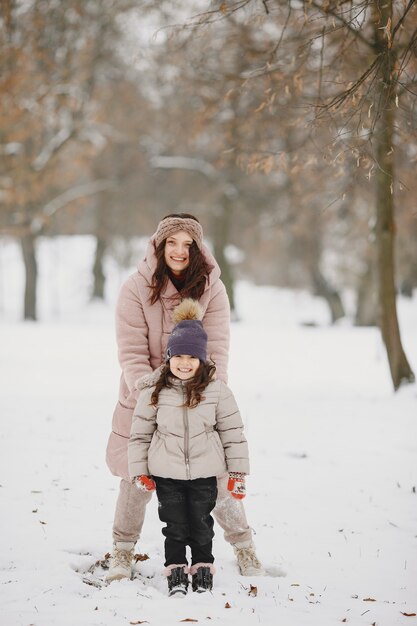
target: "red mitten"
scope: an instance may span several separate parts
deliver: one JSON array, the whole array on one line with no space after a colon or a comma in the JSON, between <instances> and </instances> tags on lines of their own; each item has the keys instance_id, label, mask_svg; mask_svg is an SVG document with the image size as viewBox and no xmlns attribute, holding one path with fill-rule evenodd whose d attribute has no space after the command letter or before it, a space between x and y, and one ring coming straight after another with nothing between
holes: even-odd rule
<instances>
[{"instance_id":1,"label":"red mitten","mask_svg":"<svg viewBox=\"0 0 417 626\"><path fill-rule=\"evenodd\" d=\"M154 480L150 477L146 475L142 475L135 478L135 484L138 489L142 491L152 491L156 489L156 485Z\"/></svg>"},{"instance_id":2,"label":"red mitten","mask_svg":"<svg viewBox=\"0 0 417 626\"><path fill-rule=\"evenodd\" d=\"M237 499L242 499L246 496L245 478L245 474L236 472L229 472L229 478L227 488L231 493L231 496Z\"/></svg>"}]
</instances>

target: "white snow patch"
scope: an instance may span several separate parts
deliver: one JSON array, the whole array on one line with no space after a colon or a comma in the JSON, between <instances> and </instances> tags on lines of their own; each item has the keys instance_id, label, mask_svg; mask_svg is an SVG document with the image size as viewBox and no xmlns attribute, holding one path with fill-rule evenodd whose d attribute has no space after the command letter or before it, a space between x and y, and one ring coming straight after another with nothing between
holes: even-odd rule
<instances>
[{"instance_id":1,"label":"white snow patch","mask_svg":"<svg viewBox=\"0 0 417 626\"><path fill-rule=\"evenodd\" d=\"M0 241L0 420L0 495L2 502L0 545L0 591L1 623L7 626L118 626L142 621L157 625L176 624L189 617L201 623L329 626L343 622L359 626L412 624L415 619L403 613L417 613L417 462L417 392L415 384L393 394L385 354L377 329L326 326L327 314L321 303L305 294L239 284L236 292L241 321L232 325L230 381L242 411L250 447L252 469L245 504L259 555L269 575L252 579L239 576L232 552L217 526L214 547L217 571L213 594L192 594L177 602L167 597L163 574L163 541L155 497L148 507L143 534L136 550L149 555L149 560L137 563L135 579L100 586L105 570L94 566L111 548L111 530L118 483L105 466L104 453L117 394L119 371L113 326L114 302L121 277L113 272L107 305L88 304L88 292L93 246L86 238L41 243L40 323L18 323L23 271L16 246ZM404 346L412 365L417 368L417 299L398 302ZM299 325L314 320L314 328ZM250 594L250 585L257 587L257 595Z\"/></svg>"}]
</instances>

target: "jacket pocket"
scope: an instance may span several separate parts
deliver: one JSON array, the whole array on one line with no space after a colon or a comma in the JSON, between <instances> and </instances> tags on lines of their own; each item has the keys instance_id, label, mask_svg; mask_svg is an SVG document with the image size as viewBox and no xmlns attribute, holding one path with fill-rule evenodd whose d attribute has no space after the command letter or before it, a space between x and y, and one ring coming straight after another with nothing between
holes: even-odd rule
<instances>
[{"instance_id":1,"label":"jacket pocket","mask_svg":"<svg viewBox=\"0 0 417 626\"><path fill-rule=\"evenodd\" d=\"M163 438L159 436L158 431L155 431L148 452L148 464L158 455L164 442Z\"/></svg>"},{"instance_id":2,"label":"jacket pocket","mask_svg":"<svg viewBox=\"0 0 417 626\"><path fill-rule=\"evenodd\" d=\"M211 439L212 443L212 445L223 462L225 462L225 453L219 436L217 432L214 430L208 435Z\"/></svg>"}]
</instances>

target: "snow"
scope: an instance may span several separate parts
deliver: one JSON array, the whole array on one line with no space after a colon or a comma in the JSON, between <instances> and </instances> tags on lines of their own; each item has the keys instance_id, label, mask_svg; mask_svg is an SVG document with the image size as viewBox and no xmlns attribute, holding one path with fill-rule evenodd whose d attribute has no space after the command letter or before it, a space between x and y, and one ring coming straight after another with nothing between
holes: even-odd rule
<instances>
[{"instance_id":1,"label":"snow","mask_svg":"<svg viewBox=\"0 0 417 626\"><path fill-rule=\"evenodd\" d=\"M214 546L217 570L213 594L189 594L181 600L167 598L163 574L163 543L155 496L148 507L143 535L136 549L151 558L138 564L136 578L98 587L103 570L87 571L111 549L111 528L119 481L105 467L104 453L118 386L119 369L113 327L114 301L122 274L109 263L109 304L87 303L92 247L87 238L59 239L43 243L40 252L41 323L19 323L22 274L17 249L11 241L0 242L0 381L1 454L0 583L1 624L7 626L98 625L111 626L134 623L177 624L188 618L201 623L329 626L335 624L391 626L417 623L403 613L417 613L417 461L417 390L414 384L392 392L385 353L377 329L358 329L345 324L329 328L327 311L321 301L303 293L238 283L237 298L240 320L232 325L230 383L242 411L250 447L252 469L245 504L259 554L268 571L268 577L239 577L232 552L217 525ZM417 299L398 302L404 348L416 372L417 364Z\"/></svg>"}]
</instances>

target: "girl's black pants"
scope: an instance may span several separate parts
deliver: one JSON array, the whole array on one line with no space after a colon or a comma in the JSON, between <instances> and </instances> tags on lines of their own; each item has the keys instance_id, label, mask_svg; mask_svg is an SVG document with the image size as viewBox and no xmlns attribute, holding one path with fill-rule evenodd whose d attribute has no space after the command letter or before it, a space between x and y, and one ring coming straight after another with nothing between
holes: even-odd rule
<instances>
[{"instance_id":1,"label":"girl's black pants","mask_svg":"<svg viewBox=\"0 0 417 626\"><path fill-rule=\"evenodd\" d=\"M176 564L187 564L186 553L186 545L191 547L192 565L200 562L209 563L214 563L212 552L213 527L214 521L210 514L215 505L217 496L217 477L201 478L190 480L180 480L153 476L157 490L159 519L166 524L162 531L165 538L165 566Z\"/></svg>"}]
</instances>

